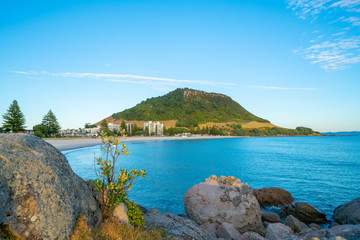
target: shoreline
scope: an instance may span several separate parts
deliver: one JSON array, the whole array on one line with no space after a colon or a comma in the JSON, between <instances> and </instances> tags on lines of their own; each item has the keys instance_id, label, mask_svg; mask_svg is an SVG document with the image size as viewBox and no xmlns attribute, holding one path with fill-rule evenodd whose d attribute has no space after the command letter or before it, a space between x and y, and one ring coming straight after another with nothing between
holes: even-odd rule
<instances>
[{"instance_id":1,"label":"shoreline","mask_svg":"<svg viewBox=\"0 0 360 240\"><path fill-rule=\"evenodd\" d=\"M62 151L71 150L75 149L89 147L103 144L100 138L92 139L94 138L75 138L73 139L43 139L48 143L54 146L57 150ZM173 140L207 140L205 139L212 140L221 139L238 138L242 138L239 136L203 136L185 137L181 137L175 136L177 137L163 136L132 136L127 138L124 140L123 138L121 142L135 142L150 141Z\"/></svg>"}]
</instances>

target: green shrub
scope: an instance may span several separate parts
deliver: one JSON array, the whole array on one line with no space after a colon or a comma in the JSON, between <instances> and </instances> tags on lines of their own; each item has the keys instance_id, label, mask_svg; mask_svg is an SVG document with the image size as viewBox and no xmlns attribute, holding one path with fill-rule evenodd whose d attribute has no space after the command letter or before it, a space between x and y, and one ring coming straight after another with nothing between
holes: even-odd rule
<instances>
[{"instance_id":1,"label":"green shrub","mask_svg":"<svg viewBox=\"0 0 360 240\"><path fill-rule=\"evenodd\" d=\"M144 216L143 218L143 213L139 208L135 202L129 201L127 205L128 209L127 216L128 214L129 221L133 226L137 227L141 227L144 225L145 221Z\"/></svg>"},{"instance_id":2,"label":"green shrub","mask_svg":"<svg viewBox=\"0 0 360 240\"><path fill-rule=\"evenodd\" d=\"M4 239L5 240L17 240L22 239L11 229L10 224L6 223L0 223L0 238Z\"/></svg>"},{"instance_id":3,"label":"green shrub","mask_svg":"<svg viewBox=\"0 0 360 240\"><path fill-rule=\"evenodd\" d=\"M108 215L112 209L122 202L128 203L127 194L131 189L133 184L137 183L141 178L146 176L146 171L144 170L133 169L129 171L125 169L120 169L120 170L116 177L117 167L117 161L119 156L122 155L126 156L130 153L125 144L121 144L120 137L116 136L107 136L102 133L101 137L103 145L100 147L101 151L105 152L105 158L96 158L94 155L94 160L95 170L97 178L94 182L97 191L100 191L101 195L101 200L100 205L103 215ZM119 132L125 139L124 131ZM96 165L98 165L99 169L96 169Z\"/></svg>"}]
</instances>

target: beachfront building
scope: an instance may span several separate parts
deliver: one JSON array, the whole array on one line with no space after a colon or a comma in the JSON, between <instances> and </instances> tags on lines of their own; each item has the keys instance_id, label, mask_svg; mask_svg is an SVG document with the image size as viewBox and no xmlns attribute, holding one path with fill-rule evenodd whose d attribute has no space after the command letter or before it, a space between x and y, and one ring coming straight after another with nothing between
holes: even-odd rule
<instances>
[{"instance_id":1,"label":"beachfront building","mask_svg":"<svg viewBox=\"0 0 360 240\"><path fill-rule=\"evenodd\" d=\"M155 122L149 121L146 123L144 123L144 131L147 127L149 130L149 135L155 134L156 135L161 135L163 134L163 130L164 124L159 122Z\"/></svg>"},{"instance_id":2,"label":"beachfront building","mask_svg":"<svg viewBox=\"0 0 360 240\"><path fill-rule=\"evenodd\" d=\"M126 124L126 130L128 133L132 133L133 131L134 124L133 123L130 123Z\"/></svg>"}]
</instances>

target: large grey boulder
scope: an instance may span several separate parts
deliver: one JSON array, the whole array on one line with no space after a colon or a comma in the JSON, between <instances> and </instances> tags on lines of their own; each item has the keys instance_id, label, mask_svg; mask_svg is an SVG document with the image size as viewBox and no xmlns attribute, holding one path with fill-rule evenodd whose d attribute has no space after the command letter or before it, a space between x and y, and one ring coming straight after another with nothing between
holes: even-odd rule
<instances>
[{"instance_id":1,"label":"large grey boulder","mask_svg":"<svg viewBox=\"0 0 360 240\"><path fill-rule=\"evenodd\" d=\"M81 215L85 215L89 225L94 226L98 224L102 219L100 210L93 196L86 183L72 171L68 162L64 155L57 150L51 145L39 138L31 135L19 134L0 134L0 218L9 223L15 232L26 239L69 239L74 227L77 217Z\"/></svg>"},{"instance_id":2,"label":"large grey boulder","mask_svg":"<svg viewBox=\"0 0 360 240\"><path fill-rule=\"evenodd\" d=\"M204 182L194 186L186 192L184 199L184 205L187 216L198 224L201 225L207 222L216 224L217 228L223 223L226 222L232 225L241 233L249 231L256 231L259 227L261 223L261 213L259 204L249 185L242 182L234 177L217 177L213 175Z\"/></svg>"},{"instance_id":3,"label":"large grey boulder","mask_svg":"<svg viewBox=\"0 0 360 240\"><path fill-rule=\"evenodd\" d=\"M273 223L269 224L266 230L266 233L265 238L271 240L285 239L290 237L294 234L293 230L289 227L281 223Z\"/></svg>"},{"instance_id":4,"label":"large grey boulder","mask_svg":"<svg viewBox=\"0 0 360 240\"><path fill-rule=\"evenodd\" d=\"M289 205L284 206L280 213L280 216L285 217L289 215L292 215L299 220L303 222L312 223L323 223L327 222L326 215L306 202L296 202Z\"/></svg>"},{"instance_id":5,"label":"large grey boulder","mask_svg":"<svg viewBox=\"0 0 360 240\"><path fill-rule=\"evenodd\" d=\"M157 209L153 208L148 210L148 213L144 214L145 222L145 226L148 228L152 228L152 227L160 229L166 229L169 237L178 239L191 240L214 240L215 238L213 237L206 231L199 226L193 221L170 213L160 213Z\"/></svg>"},{"instance_id":6,"label":"large grey boulder","mask_svg":"<svg viewBox=\"0 0 360 240\"><path fill-rule=\"evenodd\" d=\"M334 211L333 217L336 221L337 222L341 224L360 224L360 197L359 197L355 199L337 207Z\"/></svg>"},{"instance_id":7,"label":"large grey boulder","mask_svg":"<svg viewBox=\"0 0 360 240\"><path fill-rule=\"evenodd\" d=\"M283 189L275 187L270 187L272 188L268 188L254 189L254 193L258 200L260 205L263 206L283 206L291 203L295 200L294 199L291 194L287 191Z\"/></svg>"}]
</instances>

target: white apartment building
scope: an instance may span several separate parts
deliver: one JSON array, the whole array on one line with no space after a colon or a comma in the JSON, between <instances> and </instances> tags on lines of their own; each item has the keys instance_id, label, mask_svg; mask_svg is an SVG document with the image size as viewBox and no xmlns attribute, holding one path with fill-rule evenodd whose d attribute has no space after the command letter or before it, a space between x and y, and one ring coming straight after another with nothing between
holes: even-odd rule
<instances>
[{"instance_id":1,"label":"white apartment building","mask_svg":"<svg viewBox=\"0 0 360 240\"><path fill-rule=\"evenodd\" d=\"M149 121L146 123L144 123L144 131L147 127L149 130L149 135L152 135L150 134L155 133L155 135L161 135L163 134L163 130L164 124L159 122L155 122Z\"/></svg>"}]
</instances>

